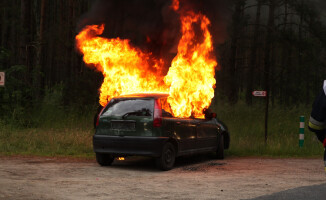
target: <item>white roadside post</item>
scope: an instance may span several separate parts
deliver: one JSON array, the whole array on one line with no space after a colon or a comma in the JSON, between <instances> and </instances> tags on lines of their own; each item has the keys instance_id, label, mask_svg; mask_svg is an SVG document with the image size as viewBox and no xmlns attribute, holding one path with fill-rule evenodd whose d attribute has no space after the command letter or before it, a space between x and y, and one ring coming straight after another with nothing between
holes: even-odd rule
<instances>
[{"instance_id":1,"label":"white roadside post","mask_svg":"<svg viewBox=\"0 0 326 200\"><path fill-rule=\"evenodd\" d=\"M300 116L300 122L299 137L299 147L303 147L304 141L304 116Z\"/></svg>"}]
</instances>

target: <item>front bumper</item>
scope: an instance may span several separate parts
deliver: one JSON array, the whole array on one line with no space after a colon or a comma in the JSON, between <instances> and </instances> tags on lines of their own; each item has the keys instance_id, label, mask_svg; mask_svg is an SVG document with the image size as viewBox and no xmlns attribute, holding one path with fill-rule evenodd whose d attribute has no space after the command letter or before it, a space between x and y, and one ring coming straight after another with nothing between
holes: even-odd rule
<instances>
[{"instance_id":1,"label":"front bumper","mask_svg":"<svg viewBox=\"0 0 326 200\"><path fill-rule=\"evenodd\" d=\"M114 156L118 156L139 155L146 156L157 157L161 156L163 145L168 141L169 137L152 137L118 136L97 135L93 135L93 149L95 153L108 153Z\"/></svg>"}]
</instances>

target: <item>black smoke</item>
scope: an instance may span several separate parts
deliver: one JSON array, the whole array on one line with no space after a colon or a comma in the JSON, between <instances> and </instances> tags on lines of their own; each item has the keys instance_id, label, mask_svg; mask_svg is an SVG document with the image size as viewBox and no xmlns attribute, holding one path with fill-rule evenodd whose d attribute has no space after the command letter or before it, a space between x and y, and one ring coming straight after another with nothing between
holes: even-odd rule
<instances>
[{"instance_id":1,"label":"black smoke","mask_svg":"<svg viewBox=\"0 0 326 200\"><path fill-rule=\"evenodd\" d=\"M105 24L105 29L102 37L113 38L129 39L133 45L147 52L151 52L158 58L163 58L168 68L174 56L176 55L178 42L181 36L180 29L179 13L175 12L170 8L171 0L96 0L92 6L91 10L82 17L78 25L78 32L87 25L98 24ZM226 26L228 15L228 6L225 0L180 0L180 11L192 10L204 14L210 19L211 23L210 30L213 36L214 43L217 44L223 42L226 31Z\"/></svg>"}]
</instances>

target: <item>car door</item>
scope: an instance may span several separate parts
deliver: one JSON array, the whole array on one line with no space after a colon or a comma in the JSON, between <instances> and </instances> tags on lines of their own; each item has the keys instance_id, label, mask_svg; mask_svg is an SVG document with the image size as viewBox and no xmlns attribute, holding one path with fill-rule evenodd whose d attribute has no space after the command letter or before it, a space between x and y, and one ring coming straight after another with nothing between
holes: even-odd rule
<instances>
[{"instance_id":1,"label":"car door","mask_svg":"<svg viewBox=\"0 0 326 200\"><path fill-rule=\"evenodd\" d=\"M188 153L196 149L197 148L196 143L197 138L196 135L196 125L192 123L192 120L190 119L185 119L175 118L174 123L174 132L175 136L179 143L179 150L181 155L184 154Z\"/></svg>"},{"instance_id":2,"label":"car door","mask_svg":"<svg viewBox=\"0 0 326 200\"><path fill-rule=\"evenodd\" d=\"M211 149L216 148L218 140L217 139L217 128L215 124L212 120L200 119L196 119L196 122L194 122L198 125L196 126L197 136L197 148L203 150L207 149L207 150Z\"/></svg>"}]
</instances>

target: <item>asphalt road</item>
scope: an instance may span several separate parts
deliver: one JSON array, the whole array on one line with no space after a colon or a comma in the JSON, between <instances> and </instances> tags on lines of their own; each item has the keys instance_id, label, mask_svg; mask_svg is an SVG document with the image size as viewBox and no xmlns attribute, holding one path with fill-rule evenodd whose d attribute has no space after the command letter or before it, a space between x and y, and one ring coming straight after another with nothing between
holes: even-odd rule
<instances>
[{"instance_id":1,"label":"asphalt road","mask_svg":"<svg viewBox=\"0 0 326 200\"><path fill-rule=\"evenodd\" d=\"M163 172L156 169L154 160L140 157L136 158L129 157L124 161L114 161L113 166L107 167L101 167L93 160L72 160L68 158L11 157L0 157L0 199L96 199L224 199L255 199L259 200L280 199L311 199L326 200L326 175L323 169L323 163L321 159L280 159L258 158L227 158L223 160L214 160L207 156L196 156L192 157L179 158L173 170Z\"/></svg>"},{"instance_id":2,"label":"asphalt road","mask_svg":"<svg viewBox=\"0 0 326 200\"><path fill-rule=\"evenodd\" d=\"M307 186L295 188L275 193L268 195L260 196L262 197L253 198L253 200L287 200L291 199L302 200L325 200L326 198L326 183L322 184L310 186Z\"/></svg>"}]
</instances>

